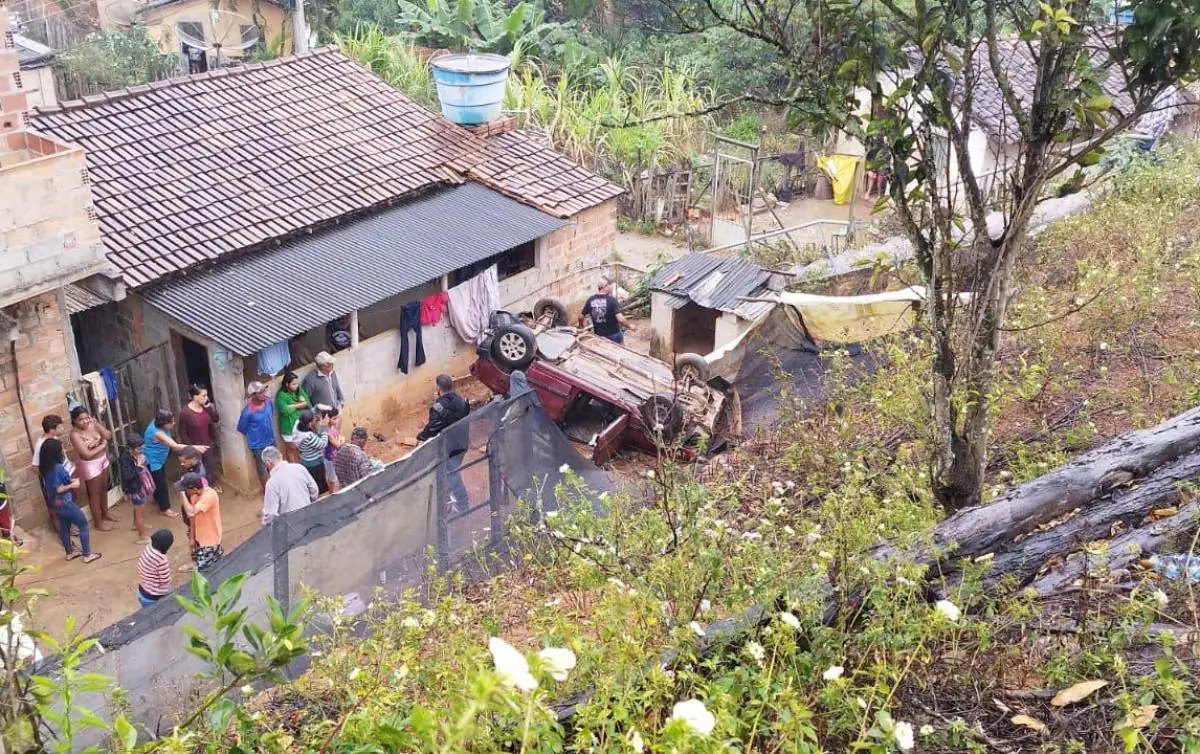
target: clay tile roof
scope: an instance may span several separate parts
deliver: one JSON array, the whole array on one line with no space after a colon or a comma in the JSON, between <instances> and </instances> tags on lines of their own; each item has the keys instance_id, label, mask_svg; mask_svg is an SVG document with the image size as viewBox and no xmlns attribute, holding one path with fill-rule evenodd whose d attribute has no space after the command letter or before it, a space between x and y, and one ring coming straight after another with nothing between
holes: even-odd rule
<instances>
[{"instance_id":1,"label":"clay tile roof","mask_svg":"<svg viewBox=\"0 0 1200 754\"><path fill-rule=\"evenodd\" d=\"M382 208L434 186L460 184L470 178L554 217L565 218L620 194L622 190L517 131L487 140L472 134L420 106L334 49L182 77L39 109L33 117L33 127L85 147L96 210L109 256L133 288L229 254L260 248L343 217Z\"/></svg>"}]
</instances>

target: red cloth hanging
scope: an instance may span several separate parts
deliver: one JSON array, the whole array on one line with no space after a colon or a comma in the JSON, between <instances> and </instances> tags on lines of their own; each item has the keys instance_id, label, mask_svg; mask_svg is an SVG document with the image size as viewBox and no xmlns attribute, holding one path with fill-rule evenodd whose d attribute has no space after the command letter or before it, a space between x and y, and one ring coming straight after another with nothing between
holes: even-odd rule
<instances>
[{"instance_id":1,"label":"red cloth hanging","mask_svg":"<svg viewBox=\"0 0 1200 754\"><path fill-rule=\"evenodd\" d=\"M449 294L445 291L441 291L430 295L421 300L420 319L421 326L435 325L439 323L448 304L449 298Z\"/></svg>"}]
</instances>

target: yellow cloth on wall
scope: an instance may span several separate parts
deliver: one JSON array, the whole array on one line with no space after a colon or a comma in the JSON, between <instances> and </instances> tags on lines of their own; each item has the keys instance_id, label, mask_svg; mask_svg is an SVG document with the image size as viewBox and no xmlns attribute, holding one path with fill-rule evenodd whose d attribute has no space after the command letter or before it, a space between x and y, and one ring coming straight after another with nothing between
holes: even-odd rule
<instances>
[{"instance_id":1,"label":"yellow cloth on wall","mask_svg":"<svg viewBox=\"0 0 1200 754\"><path fill-rule=\"evenodd\" d=\"M860 157L848 155L835 154L818 157L818 167L829 176L832 182L833 197L835 205L843 205L850 202L854 193L854 182Z\"/></svg>"}]
</instances>

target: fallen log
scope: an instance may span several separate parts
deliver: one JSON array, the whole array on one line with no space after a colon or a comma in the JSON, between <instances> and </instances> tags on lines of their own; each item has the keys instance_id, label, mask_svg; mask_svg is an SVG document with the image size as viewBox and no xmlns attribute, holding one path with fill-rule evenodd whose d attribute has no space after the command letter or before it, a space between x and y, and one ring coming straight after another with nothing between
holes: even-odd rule
<instances>
[{"instance_id":1,"label":"fallen log","mask_svg":"<svg viewBox=\"0 0 1200 754\"><path fill-rule=\"evenodd\" d=\"M1040 594L1047 595L1085 576L1090 571L1095 572L1099 560L1103 560L1104 571L1111 572L1129 568L1148 553L1166 554L1178 547L1186 547L1200 523L1200 502L1192 502L1180 508L1176 514L1115 537L1108 542L1107 551L1103 556L1083 551L1068 559L1060 566L1048 572L1033 582L1031 587Z\"/></svg>"},{"instance_id":2,"label":"fallen log","mask_svg":"<svg viewBox=\"0 0 1200 754\"><path fill-rule=\"evenodd\" d=\"M1025 483L987 504L964 509L950 516L935 528L933 538L935 549L952 551L953 558L967 558L1000 551L1017 537L1076 508L1086 507L1093 501L1173 460L1200 448L1200 408L1194 408L1149 429L1126 433L1080 456L1043 476ZM931 553L907 553L909 557L927 561L932 559ZM900 555L890 548L882 548L877 554L883 557Z\"/></svg>"},{"instance_id":3,"label":"fallen log","mask_svg":"<svg viewBox=\"0 0 1200 754\"><path fill-rule=\"evenodd\" d=\"M1033 533L995 555L983 583L988 587L995 586L1001 579L1014 578L1022 587L1033 579L1049 558L1074 552L1094 541L1110 538L1116 525L1137 527L1144 518L1155 510L1168 508L1179 503L1181 485L1200 476L1200 452L1194 452L1177 459L1154 471L1133 487L1114 491L1110 496L1093 501L1070 519L1052 528Z\"/></svg>"}]
</instances>

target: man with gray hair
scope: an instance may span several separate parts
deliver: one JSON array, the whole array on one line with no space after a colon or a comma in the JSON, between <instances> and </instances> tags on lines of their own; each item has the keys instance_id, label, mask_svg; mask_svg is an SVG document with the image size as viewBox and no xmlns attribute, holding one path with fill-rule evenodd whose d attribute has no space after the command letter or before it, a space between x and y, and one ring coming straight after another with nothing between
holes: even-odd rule
<instances>
[{"instance_id":1,"label":"man with gray hair","mask_svg":"<svg viewBox=\"0 0 1200 754\"><path fill-rule=\"evenodd\" d=\"M598 285L598 292L590 297L586 302L578 319L578 326L583 327L585 317L591 317L594 333L617 343L623 343L623 333L621 327L626 324L626 318L621 314L619 303L612 294L612 282L606 278L601 278Z\"/></svg>"},{"instance_id":2,"label":"man with gray hair","mask_svg":"<svg viewBox=\"0 0 1200 754\"><path fill-rule=\"evenodd\" d=\"M262 515L262 525L266 526L277 517L308 506L318 498L319 492L316 484L308 470L302 465L285 461L277 447L271 446L264 449L261 454L269 475L266 485Z\"/></svg>"},{"instance_id":3,"label":"man with gray hair","mask_svg":"<svg viewBox=\"0 0 1200 754\"><path fill-rule=\"evenodd\" d=\"M337 411L341 410L344 405L344 396L334 369L336 360L328 352L322 351L315 358L316 367L302 380L302 388L309 397L310 405L314 407L327 406Z\"/></svg>"}]
</instances>

